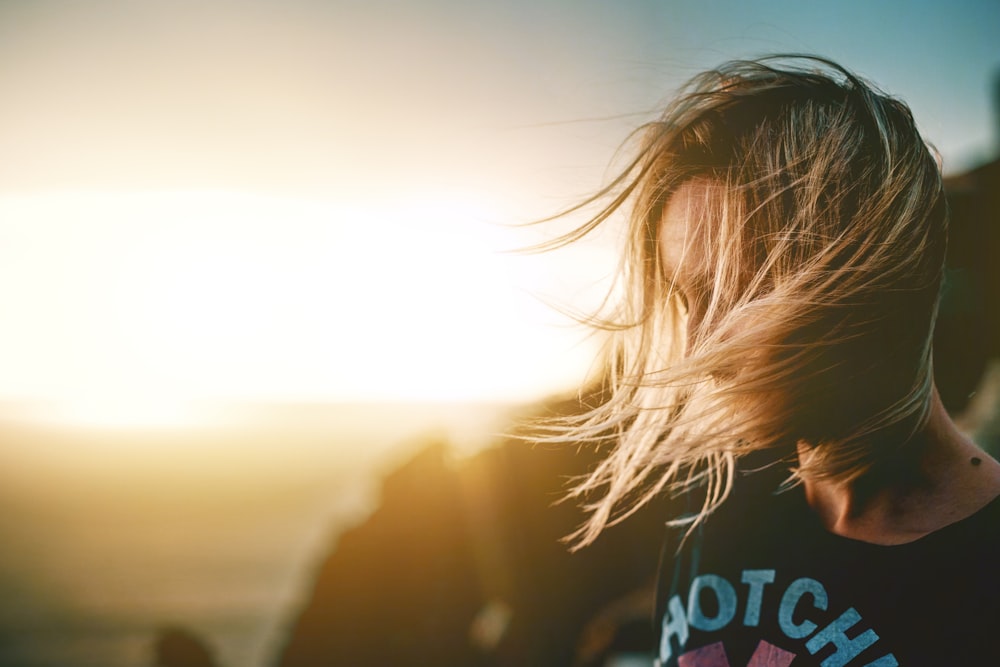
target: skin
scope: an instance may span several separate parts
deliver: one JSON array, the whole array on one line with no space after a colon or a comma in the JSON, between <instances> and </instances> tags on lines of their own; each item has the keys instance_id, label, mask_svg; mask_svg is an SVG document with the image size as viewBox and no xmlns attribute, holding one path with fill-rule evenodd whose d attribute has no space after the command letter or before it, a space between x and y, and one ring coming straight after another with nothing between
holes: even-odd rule
<instances>
[{"instance_id":1,"label":"skin","mask_svg":"<svg viewBox=\"0 0 1000 667\"><path fill-rule=\"evenodd\" d=\"M805 480L803 484L806 500L828 531L841 536L873 544L892 545L911 542L970 516L1000 495L1000 465L960 431L946 411L935 390L932 397L930 417L922 432L906 451L906 457L894 462L891 471L845 484L822 480ZM810 445L799 442L799 459L809 456Z\"/></svg>"},{"instance_id":2,"label":"skin","mask_svg":"<svg viewBox=\"0 0 1000 667\"><path fill-rule=\"evenodd\" d=\"M1000 495L1000 465L962 433L948 414L935 389L932 394L929 418L925 426L902 455L879 471L847 483L806 478L802 484L807 502L827 530L837 535L873 544L892 545L911 542L970 516ZM702 259L704 255L697 230L691 230L688 221L696 219L708 193L706 182L694 181L681 187L671 198L662 223L659 253L667 276L688 293L688 332L703 315L704 307L696 297L697 291L686 286L706 284ZM809 456L812 448L809 442L799 442L798 447L800 462Z\"/></svg>"},{"instance_id":3,"label":"skin","mask_svg":"<svg viewBox=\"0 0 1000 667\"><path fill-rule=\"evenodd\" d=\"M696 228L692 229L688 222L700 218L710 191L708 181L696 180L681 186L671 198L666 209L660 232L659 249L661 263L668 278L684 292L687 309L686 327L689 335L694 331L704 316L706 307L705 298L699 298L699 287L710 283L706 274L703 230Z\"/></svg>"}]
</instances>

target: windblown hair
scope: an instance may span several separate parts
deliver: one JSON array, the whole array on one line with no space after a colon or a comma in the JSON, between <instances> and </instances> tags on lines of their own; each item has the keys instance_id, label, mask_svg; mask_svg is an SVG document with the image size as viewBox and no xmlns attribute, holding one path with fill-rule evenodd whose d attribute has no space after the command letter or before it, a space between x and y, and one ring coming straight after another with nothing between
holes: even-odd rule
<instances>
[{"instance_id":1,"label":"windblown hair","mask_svg":"<svg viewBox=\"0 0 1000 667\"><path fill-rule=\"evenodd\" d=\"M831 61L807 56L774 56L755 61L735 61L693 78L660 118L638 129L639 153L610 185L572 211L598 204L598 213L551 245L571 244L622 211L628 216L629 232L620 268L617 304L590 321L611 334L599 400L586 413L555 425L551 440L610 445L610 455L572 490L571 497L586 499L589 519L572 538L579 547L594 540L604 527L622 520L657 494L703 488L701 511L682 520L697 524L727 498L738 458L765 449L789 466L791 479L826 479L848 483L871 473L906 448L926 421L933 389L931 341L944 267L948 216L937 161L920 136L908 107ZM683 239L681 252L663 253L664 237ZM671 204L683 203L681 222L664 218Z\"/></svg>"}]
</instances>

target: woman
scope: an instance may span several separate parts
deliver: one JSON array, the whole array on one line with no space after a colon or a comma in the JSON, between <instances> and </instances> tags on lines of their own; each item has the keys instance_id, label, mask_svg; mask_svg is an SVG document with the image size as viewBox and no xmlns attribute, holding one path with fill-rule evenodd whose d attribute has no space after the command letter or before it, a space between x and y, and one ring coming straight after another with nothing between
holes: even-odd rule
<instances>
[{"instance_id":1,"label":"woman","mask_svg":"<svg viewBox=\"0 0 1000 667\"><path fill-rule=\"evenodd\" d=\"M944 268L948 217L937 162L919 134L907 107L831 61L809 57L777 57L729 64L695 78L659 120L642 128L637 156L619 177L588 204L611 199L597 215L557 243L569 243L626 208L630 224L617 312L598 323L613 332L602 400L584 415L562 425L556 439L614 444L609 455L572 493L587 500L589 520L574 537L579 547L659 493L675 493L691 511L671 519L675 537L661 577L659 665L682 667L1000 665L1000 651L989 632L1000 625L1000 466L958 430L940 403L933 382L931 341Z\"/></svg>"}]
</instances>

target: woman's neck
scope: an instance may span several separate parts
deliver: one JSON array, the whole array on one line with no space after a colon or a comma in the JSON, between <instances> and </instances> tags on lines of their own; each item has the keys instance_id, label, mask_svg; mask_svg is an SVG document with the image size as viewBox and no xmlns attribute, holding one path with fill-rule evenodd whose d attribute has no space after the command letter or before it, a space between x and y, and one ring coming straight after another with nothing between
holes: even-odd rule
<instances>
[{"instance_id":1,"label":"woman's neck","mask_svg":"<svg viewBox=\"0 0 1000 667\"><path fill-rule=\"evenodd\" d=\"M971 515L1000 495L1000 465L958 430L934 392L929 420L921 434L921 446L912 448L912 458L902 463L912 473L901 475L879 475L845 484L821 480L803 480L807 503L819 517L828 531L841 536L875 544L890 545L911 542ZM806 454L808 446L800 444L800 457Z\"/></svg>"}]
</instances>

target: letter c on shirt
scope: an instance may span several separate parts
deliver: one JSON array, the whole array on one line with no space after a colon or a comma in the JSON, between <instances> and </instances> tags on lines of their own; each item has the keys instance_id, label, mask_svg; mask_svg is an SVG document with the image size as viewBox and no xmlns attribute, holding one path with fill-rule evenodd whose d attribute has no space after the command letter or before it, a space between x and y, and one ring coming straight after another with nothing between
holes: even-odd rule
<instances>
[{"instance_id":1,"label":"letter c on shirt","mask_svg":"<svg viewBox=\"0 0 1000 667\"><path fill-rule=\"evenodd\" d=\"M786 636L793 639L801 639L813 633L817 627L816 623L806 619L799 623L794 621L795 612L803 596L810 594L813 599L813 605L815 609L826 610L828 606L828 597L825 588L816 580L809 578L800 578L791 583L785 592L781 600L778 617L780 627Z\"/></svg>"}]
</instances>

